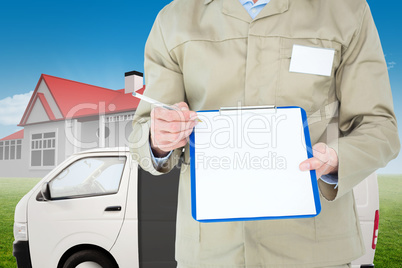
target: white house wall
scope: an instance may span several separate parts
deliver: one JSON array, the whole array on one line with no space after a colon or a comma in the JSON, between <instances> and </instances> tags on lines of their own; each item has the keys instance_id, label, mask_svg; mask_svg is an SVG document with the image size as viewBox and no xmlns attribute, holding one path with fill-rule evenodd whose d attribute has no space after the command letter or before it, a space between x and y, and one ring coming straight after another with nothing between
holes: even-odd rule
<instances>
[{"instance_id":1,"label":"white house wall","mask_svg":"<svg viewBox=\"0 0 402 268\"><path fill-rule=\"evenodd\" d=\"M128 112L126 113L121 113L109 115L106 115L106 125L110 130L110 134L108 138L106 138L106 147L128 147L129 143L128 139L132 131L132 116L135 112Z\"/></svg>"},{"instance_id":2,"label":"white house wall","mask_svg":"<svg viewBox=\"0 0 402 268\"><path fill-rule=\"evenodd\" d=\"M56 132L56 149L55 166L51 167L31 167L30 162L31 158L30 153L31 150L29 149L27 165L28 164L30 174L34 174L41 177L48 173L50 171L56 166L65 160L66 135L65 134L64 127L65 121L58 121L56 122L51 122L47 123L28 126L25 127L24 138L29 139L29 146L31 145L30 143L32 134L39 133Z\"/></svg>"},{"instance_id":3,"label":"white house wall","mask_svg":"<svg viewBox=\"0 0 402 268\"><path fill-rule=\"evenodd\" d=\"M38 93L43 93L54 115L56 119L60 119L63 118L63 117L57 105L44 80L42 80L38 88Z\"/></svg>"},{"instance_id":4,"label":"white house wall","mask_svg":"<svg viewBox=\"0 0 402 268\"><path fill-rule=\"evenodd\" d=\"M66 138L64 130L64 121L58 121L56 122L51 122L39 124L27 125L24 128L24 137L22 140L22 145L21 160L4 160L0 161L0 177L43 177L56 166L60 163L66 159L64 147L65 149ZM56 132L56 146L55 165L50 167L31 167L31 142L32 134L45 133L50 132Z\"/></svg>"},{"instance_id":5,"label":"white house wall","mask_svg":"<svg viewBox=\"0 0 402 268\"><path fill-rule=\"evenodd\" d=\"M33 105L31 112L27 121L27 124L29 124L47 121L49 120L49 118L41 102L38 97Z\"/></svg>"},{"instance_id":6,"label":"white house wall","mask_svg":"<svg viewBox=\"0 0 402 268\"><path fill-rule=\"evenodd\" d=\"M26 159L25 161L24 156L26 153L26 145L23 139L22 142L21 159L15 160L0 160L0 177L26 177L26 174L28 174L28 171L26 167Z\"/></svg>"},{"instance_id":7,"label":"white house wall","mask_svg":"<svg viewBox=\"0 0 402 268\"><path fill-rule=\"evenodd\" d=\"M132 121L130 120L131 121L126 121L124 125L122 127L122 131L124 128L124 133L123 131L121 132L124 137L121 136L119 139L124 141L124 144L121 145L124 146L129 147L129 137L131 134L133 129L132 125Z\"/></svg>"},{"instance_id":8,"label":"white house wall","mask_svg":"<svg viewBox=\"0 0 402 268\"><path fill-rule=\"evenodd\" d=\"M96 148L99 146L99 140L97 134L97 133L99 126L99 122L98 120L94 120L92 121L88 121L80 122L80 136L78 142L80 151Z\"/></svg>"},{"instance_id":9,"label":"white house wall","mask_svg":"<svg viewBox=\"0 0 402 268\"><path fill-rule=\"evenodd\" d=\"M31 167L31 142L32 134L56 132L56 149L55 166L59 164L72 154L76 152L97 148L99 145L99 137L96 135L99 127L99 120L95 117L90 118L85 118L69 120L64 120L27 125L24 128L24 137L22 140L21 160L0 160L0 177L42 177L55 167ZM109 134L105 141L105 147L121 147L128 146L128 139L132 130L132 116L134 112L106 115L106 120L105 125L109 130ZM31 113L36 115L37 113Z\"/></svg>"},{"instance_id":10,"label":"white house wall","mask_svg":"<svg viewBox=\"0 0 402 268\"><path fill-rule=\"evenodd\" d=\"M71 155L80 151L81 151L79 145L80 147L81 135L81 123L76 119L72 119L70 120L66 120L65 123L65 128L64 132L66 136L65 149L65 158L66 158Z\"/></svg>"},{"instance_id":11,"label":"white house wall","mask_svg":"<svg viewBox=\"0 0 402 268\"><path fill-rule=\"evenodd\" d=\"M132 116L135 112L129 112L125 113L111 114L106 115L105 126L108 130L108 134L105 138L104 147L122 147L129 146L128 138L131 133L132 129ZM95 120L91 121L81 121L78 126L80 135L80 142L79 151L95 148L99 147L101 143L97 134L99 127L99 120Z\"/></svg>"}]
</instances>

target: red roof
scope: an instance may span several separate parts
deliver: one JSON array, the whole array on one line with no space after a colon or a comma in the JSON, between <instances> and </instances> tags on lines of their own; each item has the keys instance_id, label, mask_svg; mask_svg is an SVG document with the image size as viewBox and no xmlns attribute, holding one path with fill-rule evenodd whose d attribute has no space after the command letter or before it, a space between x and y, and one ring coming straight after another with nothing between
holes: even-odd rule
<instances>
[{"instance_id":1,"label":"red roof","mask_svg":"<svg viewBox=\"0 0 402 268\"><path fill-rule=\"evenodd\" d=\"M21 130L10 135L1 139L0 140L0 141L11 140L23 139L24 135L24 129Z\"/></svg>"},{"instance_id":2,"label":"red roof","mask_svg":"<svg viewBox=\"0 0 402 268\"><path fill-rule=\"evenodd\" d=\"M115 113L129 111L134 111L137 107L140 101L131 94L125 94L123 90L113 90L65 79L44 74L42 74L20 123L19 126L24 126L28 119L30 113L37 98L39 98L50 120L60 120L84 117L95 115ZM51 110L48 102L43 94L37 92L42 80L45 82L57 106L61 113L63 118L56 119L54 114ZM145 86L136 92L142 93L145 90Z\"/></svg>"}]
</instances>

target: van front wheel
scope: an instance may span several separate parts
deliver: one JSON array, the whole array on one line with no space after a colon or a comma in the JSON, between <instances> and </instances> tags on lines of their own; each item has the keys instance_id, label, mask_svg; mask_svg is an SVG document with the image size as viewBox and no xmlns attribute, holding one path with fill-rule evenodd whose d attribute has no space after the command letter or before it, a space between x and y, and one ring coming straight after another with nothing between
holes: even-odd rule
<instances>
[{"instance_id":1,"label":"van front wheel","mask_svg":"<svg viewBox=\"0 0 402 268\"><path fill-rule=\"evenodd\" d=\"M66 261L63 266L63 268L117 268L116 264L107 256L101 252L96 250L83 250L78 252L77 252L70 256Z\"/></svg>"}]
</instances>

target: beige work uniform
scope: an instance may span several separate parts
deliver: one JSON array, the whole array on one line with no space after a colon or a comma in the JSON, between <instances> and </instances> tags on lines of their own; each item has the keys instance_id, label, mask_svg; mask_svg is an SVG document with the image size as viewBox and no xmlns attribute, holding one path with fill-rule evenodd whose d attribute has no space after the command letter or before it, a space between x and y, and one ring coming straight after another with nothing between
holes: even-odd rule
<instances>
[{"instance_id":1,"label":"beige work uniform","mask_svg":"<svg viewBox=\"0 0 402 268\"><path fill-rule=\"evenodd\" d=\"M280 106L297 105L307 110L312 143L326 142L339 153L339 185L337 189L319 180L322 206L322 212L315 218L218 223L199 223L191 217L189 154L186 146L179 187L176 246L176 258L180 267L309 267L334 266L347 263L362 255L364 251L352 190L363 179L396 156L400 148L386 64L376 29L366 2L362 0L272 0L253 21L238 0L176 0L164 8L158 16L148 39L145 51L146 95L168 104L186 101L191 110L217 109L227 106L275 105ZM141 101L133 124L134 129L130 138L133 156L139 161L143 168L154 174L166 173L178 162L182 149L176 149L168 161L169 165L157 171L152 164L148 140L150 123L149 116L151 106ZM294 43L305 46L336 49L331 76L288 72Z\"/></svg>"}]
</instances>

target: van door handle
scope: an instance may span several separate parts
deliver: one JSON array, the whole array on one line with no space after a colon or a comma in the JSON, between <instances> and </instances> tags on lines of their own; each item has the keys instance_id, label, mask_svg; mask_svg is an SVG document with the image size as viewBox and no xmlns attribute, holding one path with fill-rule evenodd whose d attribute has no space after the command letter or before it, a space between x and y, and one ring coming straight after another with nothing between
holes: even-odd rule
<instances>
[{"instance_id":1,"label":"van door handle","mask_svg":"<svg viewBox=\"0 0 402 268\"><path fill-rule=\"evenodd\" d=\"M105 211L121 211L121 206L108 206L110 207L106 207Z\"/></svg>"}]
</instances>

